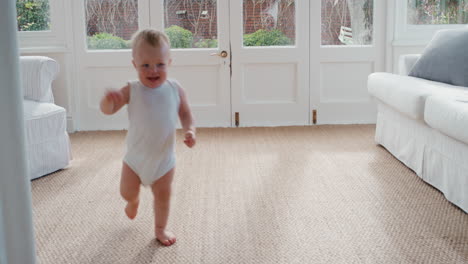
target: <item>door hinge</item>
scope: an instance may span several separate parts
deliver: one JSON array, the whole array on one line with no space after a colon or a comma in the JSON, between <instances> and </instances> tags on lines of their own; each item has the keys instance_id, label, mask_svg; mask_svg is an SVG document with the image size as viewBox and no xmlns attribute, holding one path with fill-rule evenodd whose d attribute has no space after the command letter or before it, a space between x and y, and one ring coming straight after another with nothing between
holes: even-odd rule
<instances>
[{"instance_id":1,"label":"door hinge","mask_svg":"<svg viewBox=\"0 0 468 264\"><path fill-rule=\"evenodd\" d=\"M235 126L238 127L239 125L239 118L240 120L239 116L239 112L235 112Z\"/></svg>"},{"instance_id":2,"label":"door hinge","mask_svg":"<svg viewBox=\"0 0 468 264\"><path fill-rule=\"evenodd\" d=\"M318 110L314 109L312 111L312 123L315 124L317 123L317 111Z\"/></svg>"}]
</instances>

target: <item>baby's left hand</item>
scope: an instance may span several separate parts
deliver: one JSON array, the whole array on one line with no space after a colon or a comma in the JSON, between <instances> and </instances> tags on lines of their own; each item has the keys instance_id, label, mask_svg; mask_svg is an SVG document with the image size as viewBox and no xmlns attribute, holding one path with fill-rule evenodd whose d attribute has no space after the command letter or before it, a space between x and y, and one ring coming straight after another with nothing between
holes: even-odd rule
<instances>
[{"instance_id":1,"label":"baby's left hand","mask_svg":"<svg viewBox=\"0 0 468 264\"><path fill-rule=\"evenodd\" d=\"M195 145L196 141L195 132L194 132L191 130L190 130L185 133L185 138L184 143L190 148L191 148Z\"/></svg>"}]
</instances>

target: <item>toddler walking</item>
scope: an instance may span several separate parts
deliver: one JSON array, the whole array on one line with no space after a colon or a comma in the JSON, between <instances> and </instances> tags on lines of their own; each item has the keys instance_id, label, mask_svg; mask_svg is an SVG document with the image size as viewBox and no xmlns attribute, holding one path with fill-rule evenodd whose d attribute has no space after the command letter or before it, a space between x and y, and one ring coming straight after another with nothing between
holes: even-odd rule
<instances>
[{"instance_id":1,"label":"toddler walking","mask_svg":"<svg viewBox=\"0 0 468 264\"><path fill-rule=\"evenodd\" d=\"M132 38L132 62L138 74L138 80L132 81L119 90L107 91L101 100L100 107L102 112L109 115L113 114L128 103L128 116L129 122L126 152L124 157L121 175L120 190L122 196L127 202L125 213L131 219L135 218L138 209L140 185L150 186L154 197L155 223L155 236L163 245L170 246L176 242L176 237L166 229L169 215L171 192L171 184L174 176L175 166L175 131L178 116L180 119L185 138L184 143L190 148L194 146L196 141L192 114L183 88L175 80L167 79L168 69L171 62L170 51L170 42L167 36L162 32L150 29L138 31Z\"/></svg>"}]
</instances>

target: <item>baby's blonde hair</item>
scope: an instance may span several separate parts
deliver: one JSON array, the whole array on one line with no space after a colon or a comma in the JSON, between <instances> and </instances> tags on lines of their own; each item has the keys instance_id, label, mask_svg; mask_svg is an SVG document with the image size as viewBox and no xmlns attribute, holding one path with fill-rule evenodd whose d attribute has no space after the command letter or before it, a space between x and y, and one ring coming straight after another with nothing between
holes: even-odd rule
<instances>
[{"instance_id":1,"label":"baby's blonde hair","mask_svg":"<svg viewBox=\"0 0 468 264\"><path fill-rule=\"evenodd\" d=\"M168 45L169 48L170 46L170 41L167 35L163 32L157 30L151 29L145 29L138 31L132 36L131 42L132 52L134 56L135 49L138 45L139 43L144 42L152 46L153 47L160 47L163 43Z\"/></svg>"}]
</instances>

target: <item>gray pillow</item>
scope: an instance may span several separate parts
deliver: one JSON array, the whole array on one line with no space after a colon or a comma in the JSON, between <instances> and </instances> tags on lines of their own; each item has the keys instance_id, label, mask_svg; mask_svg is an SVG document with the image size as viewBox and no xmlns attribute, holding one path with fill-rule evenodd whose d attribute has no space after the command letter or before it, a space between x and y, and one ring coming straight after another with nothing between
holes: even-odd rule
<instances>
[{"instance_id":1,"label":"gray pillow","mask_svg":"<svg viewBox=\"0 0 468 264\"><path fill-rule=\"evenodd\" d=\"M436 33L433 38L424 50L421 56L410 71L409 76L412 76L459 86L463 86L468 87L468 29L452 29L450 30L441 30Z\"/></svg>"}]
</instances>

